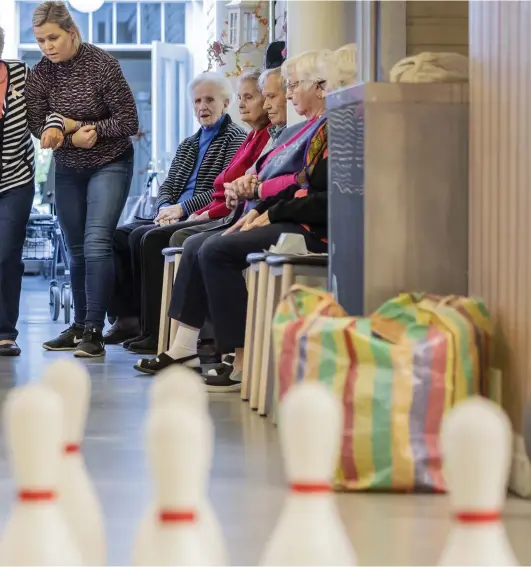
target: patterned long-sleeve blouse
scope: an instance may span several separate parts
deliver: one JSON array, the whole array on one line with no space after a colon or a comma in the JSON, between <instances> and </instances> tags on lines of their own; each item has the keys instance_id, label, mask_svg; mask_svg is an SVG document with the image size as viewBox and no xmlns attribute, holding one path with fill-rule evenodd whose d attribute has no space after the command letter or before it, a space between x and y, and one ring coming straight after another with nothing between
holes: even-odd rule
<instances>
[{"instance_id":1,"label":"patterned long-sleeve blouse","mask_svg":"<svg viewBox=\"0 0 531 567\"><path fill-rule=\"evenodd\" d=\"M45 129L62 125L62 120L55 115L60 115L79 122L83 125L92 124L96 126L97 142L93 148L85 149L74 146L71 134L66 135L62 146L54 152L56 160L64 166L80 168L97 168L113 161L130 149L132 145L131 136L136 135L139 128L137 109L133 94L123 75L118 61L107 52L91 44L82 43L74 57L68 61L60 63L53 63L44 57L31 69L26 86L29 128L35 137L40 138Z\"/></svg>"}]
</instances>

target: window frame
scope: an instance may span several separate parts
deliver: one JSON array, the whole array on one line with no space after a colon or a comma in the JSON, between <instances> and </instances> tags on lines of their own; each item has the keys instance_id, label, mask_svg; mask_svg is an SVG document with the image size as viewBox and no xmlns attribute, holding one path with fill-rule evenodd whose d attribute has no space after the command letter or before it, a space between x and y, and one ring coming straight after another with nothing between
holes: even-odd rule
<instances>
[{"instance_id":1,"label":"window frame","mask_svg":"<svg viewBox=\"0 0 531 567\"><path fill-rule=\"evenodd\" d=\"M104 4L112 6L112 43L93 43L93 13L88 13L88 23L89 37L83 39L88 43L92 43L97 46L108 51L152 51L152 43L141 43L142 39L141 34L141 4L158 4L161 6L160 15L161 36L159 41L163 43L167 42L166 37L165 15L167 4L186 4L191 0L105 0ZM116 42L117 32L117 4L136 4L137 15L136 28L136 43L121 44ZM34 2L37 0L15 0L16 18L16 36L20 41L20 5L26 3ZM23 43L18 40L18 47L19 51L38 51L39 49L35 42L29 43ZM184 12L186 31L186 18L187 14L186 8ZM185 43L174 44L177 45L185 45Z\"/></svg>"}]
</instances>

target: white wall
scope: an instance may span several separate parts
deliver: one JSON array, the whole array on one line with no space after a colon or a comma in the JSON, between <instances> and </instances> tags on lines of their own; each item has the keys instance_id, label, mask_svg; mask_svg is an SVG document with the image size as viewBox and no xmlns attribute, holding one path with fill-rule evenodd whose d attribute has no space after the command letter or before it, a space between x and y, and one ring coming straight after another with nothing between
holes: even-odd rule
<instances>
[{"instance_id":1,"label":"white wall","mask_svg":"<svg viewBox=\"0 0 531 567\"><path fill-rule=\"evenodd\" d=\"M18 51L18 44L17 39L18 27L16 19L15 0L0 0L1 5L0 14L0 26L4 29L6 41L2 57L5 59L13 59L17 57Z\"/></svg>"}]
</instances>

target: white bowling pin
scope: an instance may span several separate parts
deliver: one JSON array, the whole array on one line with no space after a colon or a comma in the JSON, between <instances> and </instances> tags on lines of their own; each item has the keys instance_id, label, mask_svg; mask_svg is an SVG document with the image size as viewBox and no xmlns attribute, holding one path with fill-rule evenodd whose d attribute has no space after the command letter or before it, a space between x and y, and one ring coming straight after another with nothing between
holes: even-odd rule
<instances>
[{"instance_id":1,"label":"white bowling pin","mask_svg":"<svg viewBox=\"0 0 531 567\"><path fill-rule=\"evenodd\" d=\"M100 502L86 468L85 461L80 446L83 440L91 394L91 378L85 367L76 361L65 359L54 362L45 369L42 378L43 383L52 388L61 398L63 402L65 421L63 438L64 446L60 469L59 492L59 503L80 547L85 565L106 565L106 551L104 521Z\"/></svg>"},{"instance_id":2,"label":"white bowling pin","mask_svg":"<svg viewBox=\"0 0 531 567\"><path fill-rule=\"evenodd\" d=\"M343 423L343 411L340 403L329 387L317 382L301 382L291 387L281 403L279 410L279 431L283 458L290 489L278 522L265 548L260 565L356 565L356 556L338 512L330 484L338 462Z\"/></svg>"},{"instance_id":3,"label":"white bowling pin","mask_svg":"<svg viewBox=\"0 0 531 567\"><path fill-rule=\"evenodd\" d=\"M454 518L454 523L439 561L439 565L479 565L483 566L506 565L518 565L505 531L500 515L505 501L511 462L512 429L508 417L500 407L486 398L475 396L458 403L444 418L441 430L441 445L444 462L443 468Z\"/></svg>"},{"instance_id":4,"label":"white bowling pin","mask_svg":"<svg viewBox=\"0 0 531 567\"><path fill-rule=\"evenodd\" d=\"M149 412L146 425L146 448L155 483L155 498L157 509L157 523L152 532L150 546L142 558L142 565L213 565L210 546L205 539L199 523L200 506L206 486L206 480L208 464L208 449L206 441L209 430L208 423L202 415L183 407L176 408L167 404Z\"/></svg>"},{"instance_id":5,"label":"white bowling pin","mask_svg":"<svg viewBox=\"0 0 531 567\"><path fill-rule=\"evenodd\" d=\"M208 454L208 472L210 472L212 460L214 430L212 420L208 412L208 399L204 382L197 373L184 367L174 366L164 370L156 377L150 389L150 412L165 405L170 405L176 412L182 406L204 416L208 423L209 429L206 442ZM201 502L198 522L204 535L204 541L208 541L214 565L229 565L228 552L220 525L206 492ZM156 528L158 515L156 503L152 502L149 506L140 523L134 543L132 555L132 565L140 565L145 564L144 557L150 554L150 546L153 539L152 531Z\"/></svg>"},{"instance_id":6,"label":"white bowling pin","mask_svg":"<svg viewBox=\"0 0 531 567\"><path fill-rule=\"evenodd\" d=\"M82 557L72 532L65 519L57 500L58 478L62 447L63 423L63 410L60 396L45 386L38 383L12 389L6 399L3 410L7 445L13 478L19 494L0 540L0 564L12 566L29 565L49 566L82 565Z\"/></svg>"}]
</instances>

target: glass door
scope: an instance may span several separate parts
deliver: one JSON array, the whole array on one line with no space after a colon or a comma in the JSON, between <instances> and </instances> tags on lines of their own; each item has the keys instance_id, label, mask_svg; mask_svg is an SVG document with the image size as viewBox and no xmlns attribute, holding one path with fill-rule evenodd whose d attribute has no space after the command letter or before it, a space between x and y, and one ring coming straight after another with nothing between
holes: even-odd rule
<instances>
[{"instance_id":1,"label":"glass door","mask_svg":"<svg viewBox=\"0 0 531 567\"><path fill-rule=\"evenodd\" d=\"M179 143L184 139L192 134L193 122L193 115L191 103L188 98L187 85L190 79L190 54L186 46L159 42L153 42L152 47L152 163L154 171L158 173L156 181L152 186L152 195L156 196L159 184L164 181Z\"/></svg>"}]
</instances>

